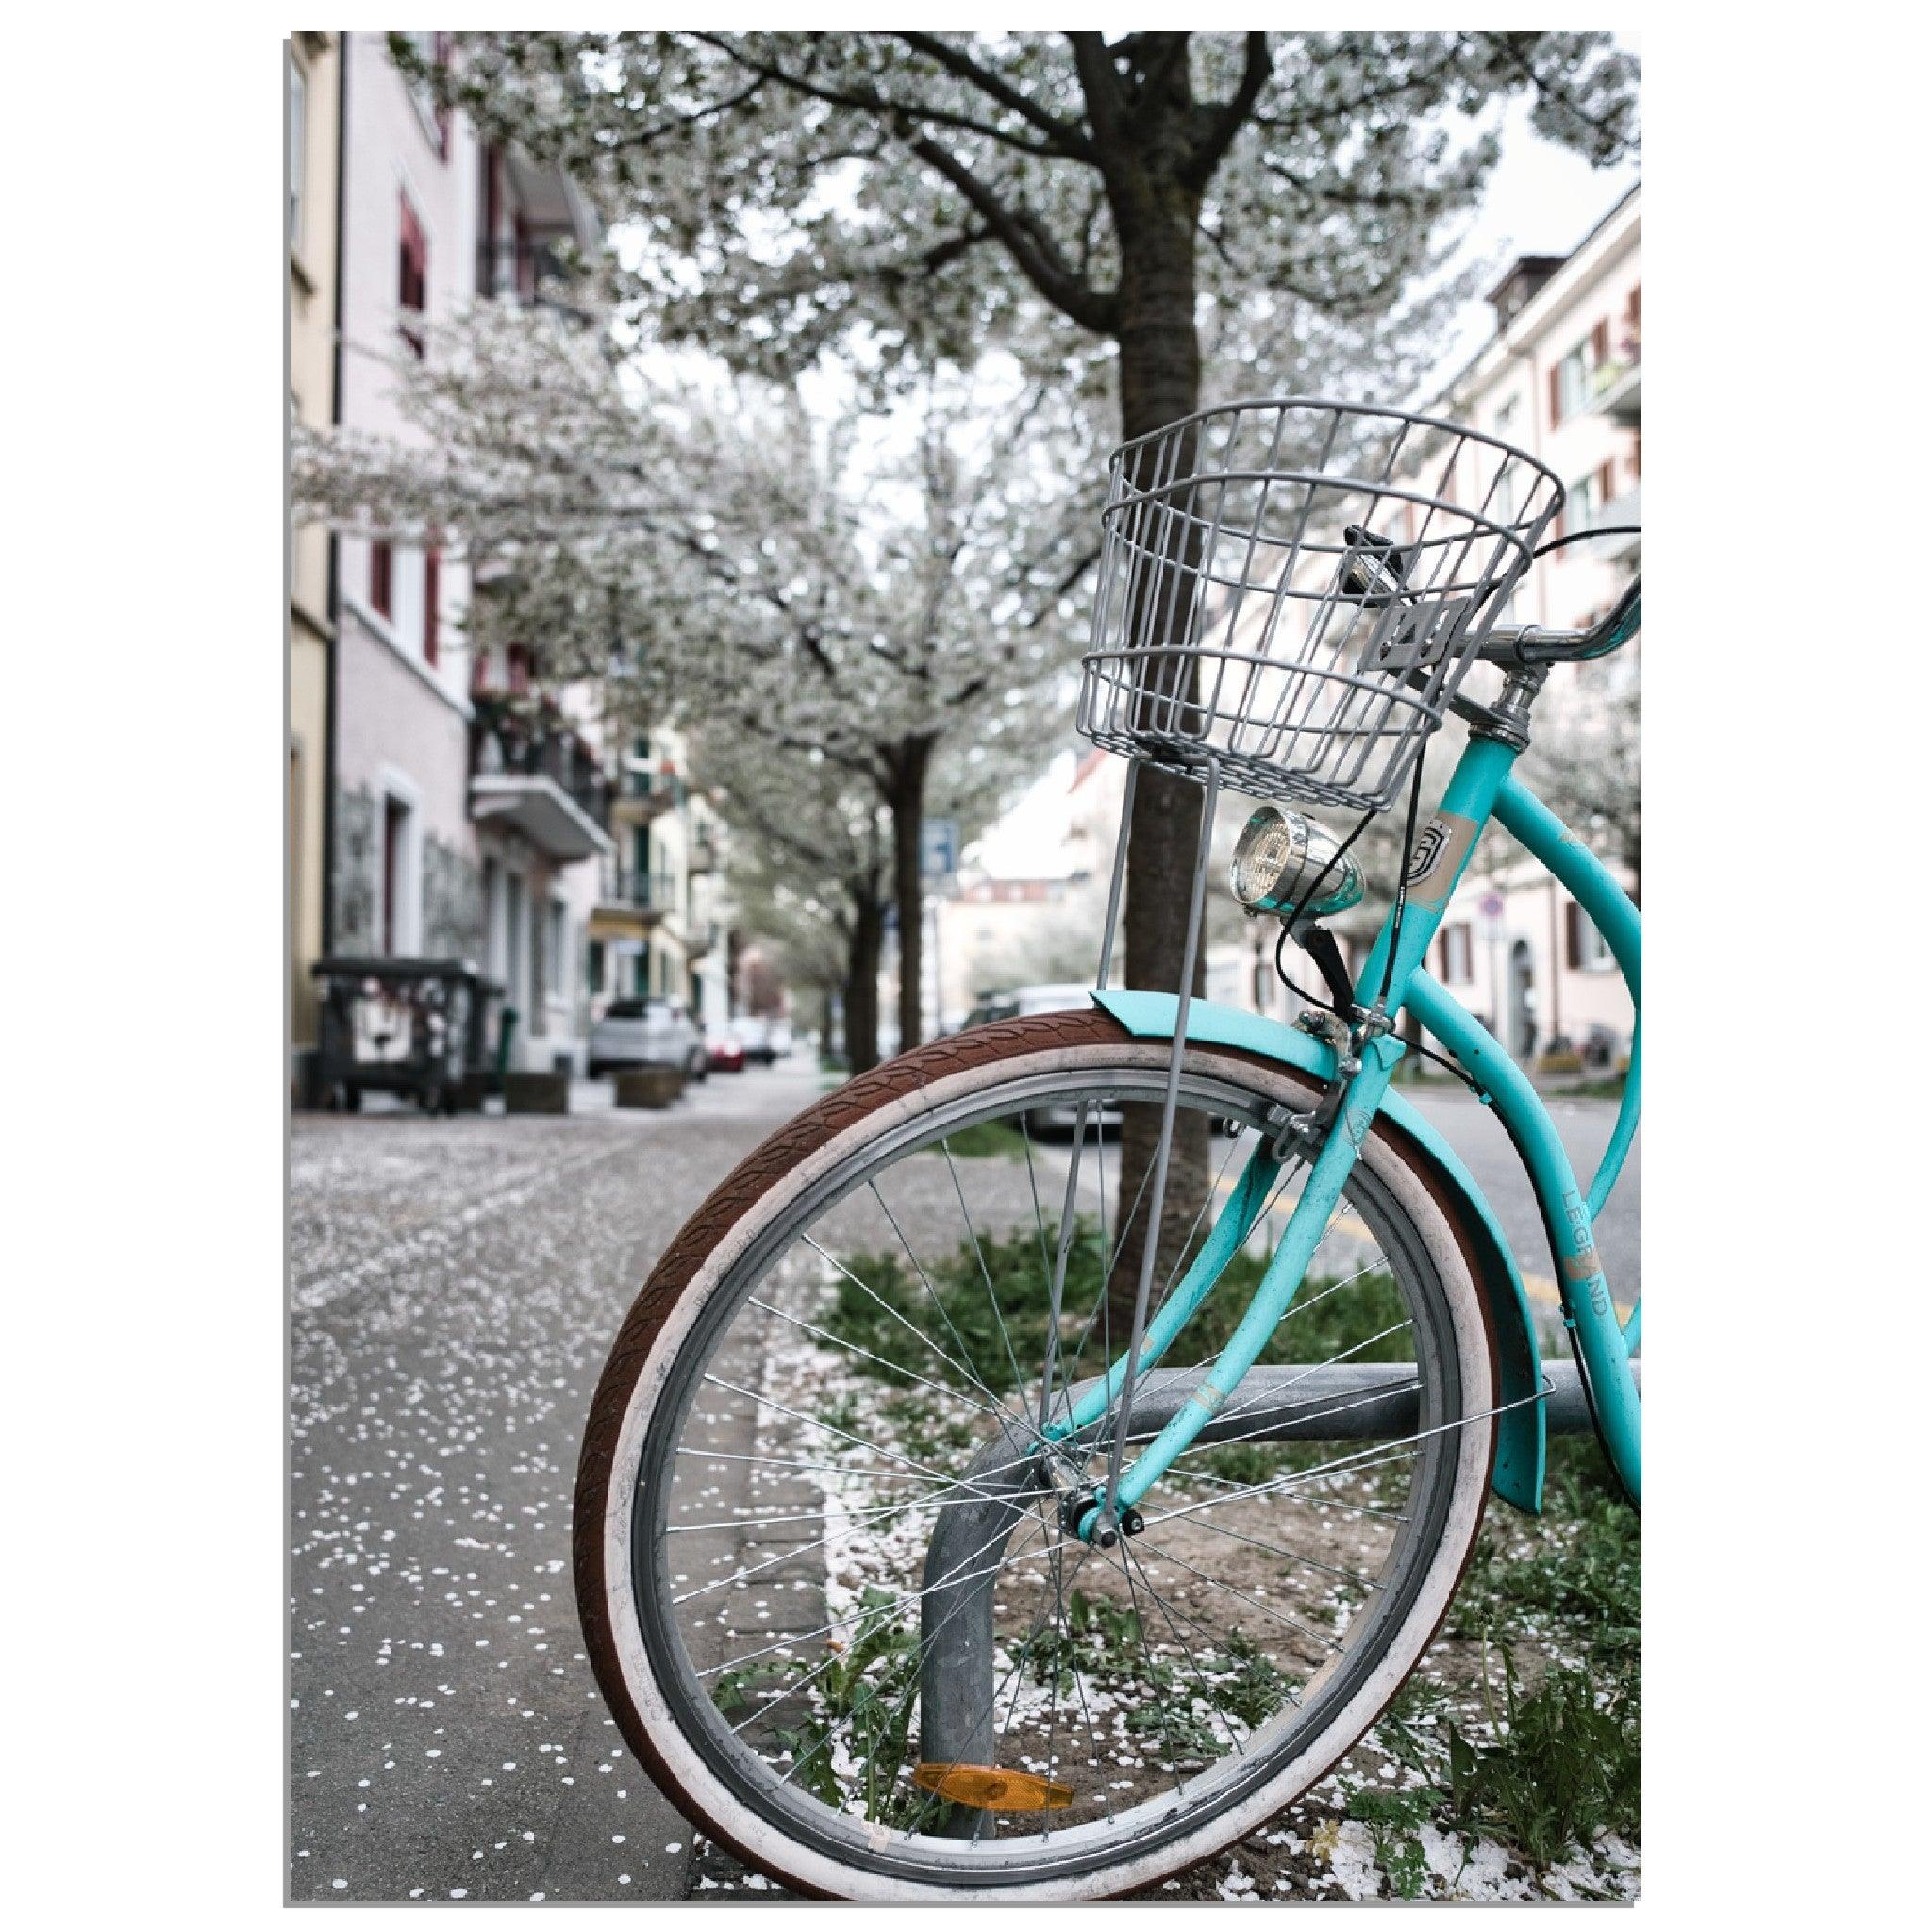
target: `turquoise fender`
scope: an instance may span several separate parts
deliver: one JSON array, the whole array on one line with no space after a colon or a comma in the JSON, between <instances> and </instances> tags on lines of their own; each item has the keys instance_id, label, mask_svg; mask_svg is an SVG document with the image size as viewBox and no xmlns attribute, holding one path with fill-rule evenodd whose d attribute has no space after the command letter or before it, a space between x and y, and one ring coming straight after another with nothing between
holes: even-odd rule
<instances>
[{"instance_id":1,"label":"turquoise fender","mask_svg":"<svg viewBox=\"0 0 1932 1932\"><path fill-rule=\"evenodd\" d=\"M1409 1140L1433 1171L1439 1192L1460 1208L1462 1228L1475 1251L1495 1334L1501 1403L1507 1406L1497 1419L1497 1444L1492 1483L1496 1494L1524 1512L1540 1513L1545 1461L1544 1407L1534 1398L1542 1387L1540 1351L1524 1285L1501 1228L1469 1172L1451 1147L1412 1104L1391 1091L1384 1095L1379 1112ZM1290 1065L1326 1080L1333 1073L1333 1053L1310 1035L1263 1016L1197 999L1189 1003L1189 1041L1235 1047ZM1109 989L1091 997L1134 1037L1174 1040L1177 1001L1173 994Z\"/></svg>"}]
</instances>

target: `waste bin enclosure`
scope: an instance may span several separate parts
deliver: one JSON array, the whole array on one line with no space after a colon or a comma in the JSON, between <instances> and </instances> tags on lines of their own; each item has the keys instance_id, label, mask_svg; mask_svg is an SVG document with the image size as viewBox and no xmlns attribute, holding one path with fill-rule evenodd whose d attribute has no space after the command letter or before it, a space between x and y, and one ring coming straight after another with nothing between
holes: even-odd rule
<instances>
[{"instance_id":1,"label":"waste bin enclosure","mask_svg":"<svg viewBox=\"0 0 1932 1932\"><path fill-rule=\"evenodd\" d=\"M490 1008L503 991L468 960L337 956L319 960L312 969L318 991L321 1080L325 1092L354 1110L366 1090L389 1091L412 1098L428 1109L456 1112L468 1076L488 1069Z\"/></svg>"}]
</instances>

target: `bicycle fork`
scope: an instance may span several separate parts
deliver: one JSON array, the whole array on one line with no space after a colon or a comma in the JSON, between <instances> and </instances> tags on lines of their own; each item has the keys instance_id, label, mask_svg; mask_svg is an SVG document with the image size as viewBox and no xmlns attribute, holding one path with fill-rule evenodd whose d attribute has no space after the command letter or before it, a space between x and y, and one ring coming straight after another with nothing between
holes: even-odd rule
<instances>
[{"instance_id":1,"label":"bicycle fork","mask_svg":"<svg viewBox=\"0 0 1932 1932\"><path fill-rule=\"evenodd\" d=\"M1129 1421L1124 1399L1108 1479L1068 1511L1068 1526L1081 1539L1111 1546L1120 1529L1131 1535L1139 1525L1137 1506L1213 1420L1257 1360L1292 1303L1324 1235L1404 1048L1400 1041L1386 1033L1350 1042L1322 1100L1306 1115L1283 1116L1274 1140L1256 1149L1192 1264L1148 1324L1138 1356L1129 1351L1083 1394L1064 1419L1048 1424L1048 1438L1061 1441L1092 1427L1159 1359L1206 1298L1265 1209L1283 1165L1297 1158L1312 1161L1295 1208L1241 1319L1206 1376L1140 1455L1120 1466Z\"/></svg>"}]
</instances>

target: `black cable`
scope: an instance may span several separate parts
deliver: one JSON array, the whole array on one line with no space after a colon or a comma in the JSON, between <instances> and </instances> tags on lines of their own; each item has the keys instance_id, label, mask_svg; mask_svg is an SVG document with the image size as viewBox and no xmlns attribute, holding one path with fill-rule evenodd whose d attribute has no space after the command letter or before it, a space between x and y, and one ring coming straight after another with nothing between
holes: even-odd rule
<instances>
[{"instance_id":1,"label":"black cable","mask_svg":"<svg viewBox=\"0 0 1932 1932\"><path fill-rule=\"evenodd\" d=\"M1554 539L1539 546L1532 556L1533 561L1574 542L1614 535L1641 535L1641 525L1606 525L1570 533Z\"/></svg>"},{"instance_id":2,"label":"black cable","mask_svg":"<svg viewBox=\"0 0 1932 1932\"><path fill-rule=\"evenodd\" d=\"M1285 924L1279 932L1274 965L1278 980L1306 1004L1329 1012L1348 1023L1351 1017L1340 1005L1310 994L1290 976L1281 958L1291 933ZM1481 1092L1480 1086L1456 1059L1425 1045L1419 1040L1408 1043L1420 1055L1444 1067L1473 1091Z\"/></svg>"},{"instance_id":3,"label":"black cable","mask_svg":"<svg viewBox=\"0 0 1932 1932\"><path fill-rule=\"evenodd\" d=\"M1385 961L1378 1004L1385 1003L1392 984L1392 974L1405 913L1408 873L1411 865L1424 750L1420 747L1416 754L1412 775L1390 943Z\"/></svg>"}]
</instances>

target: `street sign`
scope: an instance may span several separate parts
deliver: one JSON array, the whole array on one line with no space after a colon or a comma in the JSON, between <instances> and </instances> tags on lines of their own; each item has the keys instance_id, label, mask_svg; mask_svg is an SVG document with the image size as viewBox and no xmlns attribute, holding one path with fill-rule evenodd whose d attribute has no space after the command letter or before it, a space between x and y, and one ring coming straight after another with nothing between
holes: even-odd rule
<instances>
[{"instance_id":1,"label":"street sign","mask_svg":"<svg viewBox=\"0 0 1932 1932\"><path fill-rule=\"evenodd\" d=\"M920 867L922 878L929 880L949 877L958 870L958 827L956 820L949 818L924 818L920 827Z\"/></svg>"},{"instance_id":2,"label":"street sign","mask_svg":"<svg viewBox=\"0 0 1932 1932\"><path fill-rule=\"evenodd\" d=\"M1478 909L1484 920L1494 921L1502 919L1506 909L1506 902L1500 893L1491 891L1484 894L1478 902Z\"/></svg>"}]
</instances>

